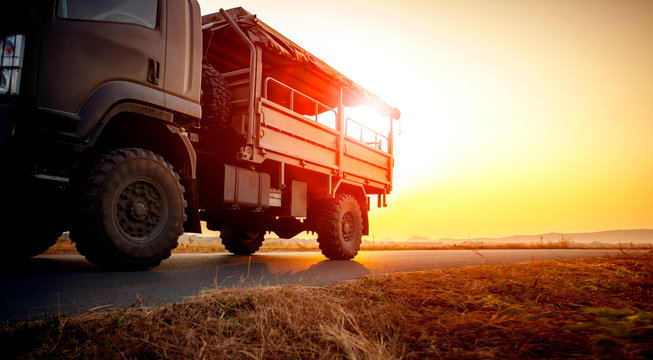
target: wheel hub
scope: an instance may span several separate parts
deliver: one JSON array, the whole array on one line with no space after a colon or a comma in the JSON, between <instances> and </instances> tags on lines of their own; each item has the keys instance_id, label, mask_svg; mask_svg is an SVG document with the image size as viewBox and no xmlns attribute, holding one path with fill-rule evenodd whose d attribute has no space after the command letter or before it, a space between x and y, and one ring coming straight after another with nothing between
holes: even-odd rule
<instances>
[{"instance_id":1,"label":"wheel hub","mask_svg":"<svg viewBox=\"0 0 653 360\"><path fill-rule=\"evenodd\" d=\"M163 203L163 196L161 190L153 184L147 181L135 181L126 186L120 194L116 206L116 217L119 226L123 232L134 240L139 241L147 241L155 236L161 226L162 221Z\"/></svg>"},{"instance_id":2,"label":"wheel hub","mask_svg":"<svg viewBox=\"0 0 653 360\"><path fill-rule=\"evenodd\" d=\"M147 209L146 204L145 204L140 200L136 200L138 201L135 201L131 209L131 214L135 220L136 219L143 218L146 214L148 210Z\"/></svg>"},{"instance_id":3,"label":"wheel hub","mask_svg":"<svg viewBox=\"0 0 653 360\"><path fill-rule=\"evenodd\" d=\"M355 228L353 215L349 212L348 212L344 214L342 221L342 231L343 239L348 242L352 240L353 240L354 226Z\"/></svg>"},{"instance_id":4,"label":"wheel hub","mask_svg":"<svg viewBox=\"0 0 653 360\"><path fill-rule=\"evenodd\" d=\"M260 231L256 229L251 229L246 231L246 236L247 240L250 240L258 238L260 234Z\"/></svg>"}]
</instances>

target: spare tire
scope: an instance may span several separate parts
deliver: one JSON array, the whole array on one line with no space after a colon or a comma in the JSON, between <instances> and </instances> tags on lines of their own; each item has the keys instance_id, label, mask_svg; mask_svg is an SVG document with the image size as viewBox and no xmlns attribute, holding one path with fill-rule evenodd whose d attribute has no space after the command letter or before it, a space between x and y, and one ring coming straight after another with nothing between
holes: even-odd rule
<instances>
[{"instance_id":1,"label":"spare tire","mask_svg":"<svg viewBox=\"0 0 653 360\"><path fill-rule=\"evenodd\" d=\"M231 94L229 89L229 85L226 80L217 70L207 63L202 63L202 92L200 101L202 109L202 114L201 127L209 129L219 129L224 128L230 125L231 101Z\"/></svg>"}]
</instances>

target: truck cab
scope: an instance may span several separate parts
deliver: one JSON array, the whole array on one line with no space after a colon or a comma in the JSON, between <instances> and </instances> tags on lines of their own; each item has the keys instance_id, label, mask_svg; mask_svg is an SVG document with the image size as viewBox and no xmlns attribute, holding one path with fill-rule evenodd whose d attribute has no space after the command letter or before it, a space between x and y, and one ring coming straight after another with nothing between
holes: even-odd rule
<instances>
[{"instance_id":1,"label":"truck cab","mask_svg":"<svg viewBox=\"0 0 653 360\"><path fill-rule=\"evenodd\" d=\"M4 170L2 190L8 200L3 202L5 228L10 229L7 242L16 243L9 257L36 255L54 243L62 232L73 229L84 181L97 162L107 153L118 149L139 148L161 156L175 169L181 186L191 190L196 187L194 152L183 126L201 118L200 96L201 86L201 47L200 10L196 1L143 0L139 1L117 0L94 2L78 0L26 1L5 3L0 18L0 43L2 50L0 96L0 156ZM199 231L199 216L185 216L184 226L189 230Z\"/></svg>"}]
</instances>

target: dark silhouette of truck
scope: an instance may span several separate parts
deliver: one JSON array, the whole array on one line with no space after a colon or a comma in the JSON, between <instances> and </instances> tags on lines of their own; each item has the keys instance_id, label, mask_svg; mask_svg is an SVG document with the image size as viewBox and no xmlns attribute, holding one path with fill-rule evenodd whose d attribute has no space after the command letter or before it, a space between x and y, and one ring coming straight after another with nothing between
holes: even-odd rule
<instances>
[{"instance_id":1,"label":"dark silhouette of truck","mask_svg":"<svg viewBox=\"0 0 653 360\"><path fill-rule=\"evenodd\" d=\"M386 196L392 189L393 147L393 121L401 114L240 7L202 17L196 0L61 0L27 1L3 3L0 15L1 76L0 93L0 156L2 163L2 234L4 259L14 260L42 253L67 229L79 252L96 265L111 269L143 269L155 266L170 255L183 232L201 232L200 220L210 229L219 231L224 246L234 254L251 254L259 249L267 231L288 239L304 231L317 232L321 251L330 259L352 259L358 252L362 236L369 233L368 213L372 194L377 196L377 206L386 206ZM346 117L347 108L365 104L387 119L385 135Z\"/></svg>"}]
</instances>

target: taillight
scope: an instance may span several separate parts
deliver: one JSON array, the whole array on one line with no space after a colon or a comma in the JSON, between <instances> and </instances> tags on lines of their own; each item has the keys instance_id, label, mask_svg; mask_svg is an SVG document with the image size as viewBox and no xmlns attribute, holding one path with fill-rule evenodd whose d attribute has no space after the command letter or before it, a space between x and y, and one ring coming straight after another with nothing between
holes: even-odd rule
<instances>
[{"instance_id":1,"label":"taillight","mask_svg":"<svg viewBox=\"0 0 653 360\"><path fill-rule=\"evenodd\" d=\"M25 36L21 34L13 34L0 39L0 47L1 51L0 56L0 95L18 95L20 88L20 78L23 65L24 43Z\"/></svg>"}]
</instances>

